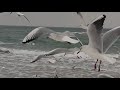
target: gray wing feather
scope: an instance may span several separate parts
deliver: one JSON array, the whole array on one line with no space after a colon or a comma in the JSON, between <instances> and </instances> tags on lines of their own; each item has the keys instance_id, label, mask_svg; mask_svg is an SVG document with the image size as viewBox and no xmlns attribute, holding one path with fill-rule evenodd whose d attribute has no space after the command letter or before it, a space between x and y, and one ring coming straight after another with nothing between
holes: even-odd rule
<instances>
[{"instance_id":1,"label":"gray wing feather","mask_svg":"<svg viewBox=\"0 0 120 90\"><path fill-rule=\"evenodd\" d=\"M29 19L25 16L23 17L32 25Z\"/></svg>"},{"instance_id":2,"label":"gray wing feather","mask_svg":"<svg viewBox=\"0 0 120 90\"><path fill-rule=\"evenodd\" d=\"M41 27L37 28L32 31L24 38L22 43L27 43L36 39L40 37L46 37L50 35L48 34L55 32L52 30L44 27Z\"/></svg>"},{"instance_id":3,"label":"gray wing feather","mask_svg":"<svg viewBox=\"0 0 120 90\"><path fill-rule=\"evenodd\" d=\"M87 33L89 38L89 46L90 46L97 49L98 51L102 53L102 49L103 47L101 35L103 27L103 26L106 16L103 15L99 17L92 22L88 27Z\"/></svg>"},{"instance_id":4,"label":"gray wing feather","mask_svg":"<svg viewBox=\"0 0 120 90\"><path fill-rule=\"evenodd\" d=\"M84 26L86 26L86 23L81 12L77 12L77 13L80 17Z\"/></svg>"},{"instance_id":5,"label":"gray wing feather","mask_svg":"<svg viewBox=\"0 0 120 90\"><path fill-rule=\"evenodd\" d=\"M71 52L73 51L65 48L58 48L56 49L55 49L45 54L41 55L39 55L36 59L31 62L32 63L33 63L41 59L46 57L47 56L55 55L61 53Z\"/></svg>"},{"instance_id":6,"label":"gray wing feather","mask_svg":"<svg viewBox=\"0 0 120 90\"><path fill-rule=\"evenodd\" d=\"M117 41L120 36L120 26L115 28L114 28L111 30L105 33L102 38L103 38L103 52L106 53L111 46Z\"/></svg>"}]
</instances>

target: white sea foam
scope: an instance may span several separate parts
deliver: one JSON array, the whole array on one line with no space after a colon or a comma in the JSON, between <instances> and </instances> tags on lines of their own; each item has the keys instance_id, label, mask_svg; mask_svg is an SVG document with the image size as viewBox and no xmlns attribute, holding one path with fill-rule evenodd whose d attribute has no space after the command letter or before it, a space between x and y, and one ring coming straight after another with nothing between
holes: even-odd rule
<instances>
[{"instance_id":1,"label":"white sea foam","mask_svg":"<svg viewBox=\"0 0 120 90\"><path fill-rule=\"evenodd\" d=\"M13 43L5 43L1 41L0 40L0 45L5 44L15 44Z\"/></svg>"},{"instance_id":2,"label":"white sea foam","mask_svg":"<svg viewBox=\"0 0 120 90\"><path fill-rule=\"evenodd\" d=\"M69 59L72 58L76 58L77 56L81 58L79 59L88 60L93 60L92 58L83 52L80 52L78 55L77 52L79 51L76 51L72 53L69 53L64 56L65 53L62 53L54 55L57 59L57 57L61 57L61 56ZM40 51L36 50L33 51L29 50L24 50L16 49L12 49L12 52L16 54L27 54L34 55L38 55L42 54L40 55L47 53L47 51L42 51L38 50ZM107 54L108 57L114 58L118 59L119 58L119 54ZM96 60L94 60L94 61L95 61Z\"/></svg>"},{"instance_id":3,"label":"white sea foam","mask_svg":"<svg viewBox=\"0 0 120 90\"><path fill-rule=\"evenodd\" d=\"M37 51L33 50L35 51L26 50L14 49L12 49L12 52L15 54L28 54L35 55L44 54L46 52L44 51Z\"/></svg>"}]
</instances>

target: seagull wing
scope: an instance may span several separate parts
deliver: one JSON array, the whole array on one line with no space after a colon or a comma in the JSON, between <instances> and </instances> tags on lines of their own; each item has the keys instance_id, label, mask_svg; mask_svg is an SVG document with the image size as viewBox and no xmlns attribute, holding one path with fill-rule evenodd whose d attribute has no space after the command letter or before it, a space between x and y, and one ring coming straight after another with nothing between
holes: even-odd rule
<instances>
[{"instance_id":1,"label":"seagull wing","mask_svg":"<svg viewBox=\"0 0 120 90\"><path fill-rule=\"evenodd\" d=\"M32 25L29 19L24 15L24 18Z\"/></svg>"},{"instance_id":2,"label":"seagull wing","mask_svg":"<svg viewBox=\"0 0 120 90\"><path fill-rule=\"evenodd\" d=\"M75 34L84 35L88 33L85 32L72 32Z\"/></svg>"},{"instance_id":3,"label":"seagull wing","mask_svg":"<svg viewBox=\"0 0 120 90\"><path fill-rule=\"evenodd\" d=\"M89 39L89 46L94 48L98 50L98 51L102 53L103 44L102 43L101 35L103 27L104 22L106 17L105 15L102 15L100 16L94 20L91 24L89 24L87 32Z\"/></svg>"},{"instance_id":4,"label":"seagull wing","mask_svg":"<svg viewBox=\"0 0 120 90\"><path fill-rule=\"evenodd\" d=\"M36 59L31 62L32 63L33 63L47 56L55 55L61 53L73 52L71 50L64 48L58 48L56 49L55 49L51 51L48 52L48 53L41 55L39 55Z\"/></svg>"},{"instance_id":5,"label":"seagull wing","mask_svg":"<svg viewBox=\"0 0 120 90\"><path fill-rule=\"evenodd\" d=\"M62 39L62 41L68 42L74 44L80 43L79 42L79 40L77 40L73 39L68 36L63 36Z\"/></svg>"},{"instance_id":6,"label":"seagull wing","mask_svg":"<svg viewBox=\"0 0 120 90\"><path fill-rule=\"evenodd\" d=\"M16 12L19 17L23 16L28 22L32 25L30 21L24 14L20 12ZM12 13L11 11L10 15Z\"/></svg>"},{"instance_id":7,"label":"seagull wing","mask_svg":"<svg viewBox=\"0 0 120 90\"><path fill-rule=\"evenodd\" d=\"M76 37L75 34L75 33L69 31L65 31L64 33L63 31L63 35L65 35L71 37Z\"/></svg>"},{"instance_id":8,"label":"seagull wing","mask_svg":"<svg viewBox=\"0 0 120 90\"><path fill-rule=\"evenodd\" d=\"M86 23L81 12L77 12L77 13L80 17L81 21L82 19L82 23L85 27L86 25Z\"/></svg>"},{"instance_id":9,"label":"seagull wing","mask_svg":"<svg viewBox=\"0 0 120 90\"><path fill-rule=\"evenodd\" d=\"M104 34L102 38L103 38L103 52L106 53L111 46L117 41L120 36L120 26L118 27L116 27L109 31Z\"/></svg>"},{"instance_id":10,"label":"seagull wing","mask_svg":"<svg viewBox=\"0 0 120 90\"><path fill-rule=\"evenodd\" d=\"M88 27L82 24L79 26L79 27L85 30L89 29L88 28Z\"/></svg>"},{"instance_id":11,"label":"seagull wing","mask_svg":"<svg viewBox=\"0 0 120 90\"><path fill-rule=\"evenodd\" d=\"M31 63L34 63L39 60L45 57L44 53L43 55L39 55L36 59L35 57L35 60L31 61Z\"/></svg>"},{"instance_id":12,"label":"seagull wing","mask_svg":"<svg viewBox=\"0 0 120 90\"><path fill-rule=\"evenodd\" d=\"M23 39L22 43L27 43L32 41L40 37L48 37L50 33L51 33L55 32L50 29L43 27L39 27L37 28L32 31Z\"/></svg>"},{"instance_id":13,"label":"seagull wing","mask_svg":"<svg viewBox=\"0 0 120 90\"><path fill-rule=\"evenodd\" d=\"M54 32L56 33L51 33L48 37L53 40L61 42L68 42L72 44L75 44L79 42L78 40L74 39L71 38L71 34L70 37L68 33L67 35L64 31L63 33L58 32ZM73 36L72 35L72 37L73 37ZM74 37L75 37L75 36L74 35Z\"/></svg>"},{"instance_id":14,"label":"seagull wing","mask_svg":"<svg viewBox=\"0 0 120 90\"><path fill-rule=\"evenodd\" d=\"M77 12L78 16L79 15L82 22L82 25L81 23L80 28L87 30L88 28L86 23L81 12Z\"/></svg>"},{"instance_id":15,"label":"seagull wing","mask_svg":"<svg viewBox=\"0 0 120 90\"><path fill-rule=\"evenodd\" d=\"M76 41L77 44L78 42L79 41L82 46L83 44L80 39L77 38L75 34L79 34L81 32L74 32L66 31L62 33L64 34L64 35L69 37L70 40L72 36L73 38L74 36L77 40L77 41L74 39L72 39Z\"/></svg>"}]
</instances>

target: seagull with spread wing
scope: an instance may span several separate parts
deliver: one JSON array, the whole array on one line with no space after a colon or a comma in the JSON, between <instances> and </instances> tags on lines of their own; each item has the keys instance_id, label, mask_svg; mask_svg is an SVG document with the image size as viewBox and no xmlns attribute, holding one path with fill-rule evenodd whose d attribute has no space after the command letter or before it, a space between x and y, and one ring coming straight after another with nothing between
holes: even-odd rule
<instances>
[{"instance_id":1,"label":"seagull with spread wing","mask_svg":"<svg viewBox=\"0 0 120 90\"><path fill-rule=\"evenodd\" d=\"M87 45L85 45L81 47L81 51L84 52L92 58L95 59L97 59L97 62L96 62L94 67L96 71L98 60L99 62L100 60L99 68L98 66L98 71L100 71L100 68L102 61L107 61L112 64L116 62L116 59L108 57L106 54L106 53L111 46L117 41L120 36L120 26L116 27L111 30L107 31L106 33L102 35L102 33L104 22L106 18L106 15L102 15L100 16L93 21L93 22L88 25L87 34L89 38L89 44Z\"/></svg>"},{"instance_id":2,"label":"seagull with spread wing","mask_svg":"<svg viewBox=\"0 0 120 90\"><path fill-rule=\"evenodd\" d=\"M18 16L19 17L23 17L32 25L30 21L23 13L19 12L15 12ZM11 15L13 12L10 12Z\"/></svg>"}]
</instances>

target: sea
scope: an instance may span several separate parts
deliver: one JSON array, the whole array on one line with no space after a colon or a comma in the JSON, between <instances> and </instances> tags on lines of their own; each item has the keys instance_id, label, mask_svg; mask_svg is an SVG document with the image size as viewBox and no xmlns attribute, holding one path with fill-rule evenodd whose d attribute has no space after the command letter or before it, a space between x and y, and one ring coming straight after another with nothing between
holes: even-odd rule
<instances>
[{"instance_id":1,"label":"sea","mask_svg":"<svg viewBox=\"0 0 120 90\"><path fill-rule=\"evenodd\" d=\"M43 38L38 38L37 40L33 41L28 44L22 44L22 41L28 33L29 33L34 29L38 27L22 26L2 26L1 24L0 29L0 47L12 49L21 50L26 50L31 51L32 49L32 51L36 50L41 51L49 51L56 48L73 48L78 47L79 49L80 45L81 44L73 44L71 45L67 43L59 42L49 39ZM66 31L75 32L85 32L85 30L78 28L73 28L65 27L67 28L61 27L47 27L57 32L62 32ZM120 38L108 51L107 53L118 53L120 46ZM87 35L82 35L76 34L77 37L81 40L84 45L88 44L88 39ZM104 29L103 31L105 32L111 29ZM34 43L35 45L32 44ZM117 48L115 47L119 47Z\"/></svg>"},{"instance_id":2,"label":"sea","mask_svg":"<svg viewBox=\"0 0 120 90\"><path fill-rule=\"evenodd\" d=\"M78 57L73 57L72 54L67 57L61 56L60 55L56 56L57 62L55 63L50 63L49 60L54 59L56 58L50 57L44 58L36 62L31 64L30 62L32 61L41 54L42 54L57 48L69 48L67 49L76 48L80 48L80 44L76 44L72 45L67 43L58 42L50 39L40 38L27 44L23 44L22 42L25 36L34 29L38 27L39 26L12 26L0 25L0 49L7 49L12 53L1 53L0 51L0 78L56 78L57 75L57 78L97 78L101 75L100 74L104 75L102 77L107 74L117 78L120 77L120 60L119 56L120 48L120 39L116 42L114 44L108 51L106 54L111 55L115 55L113 56L117 57L117 61L115 64L111 65L103 65L102 63L101 70L102 68L101 72L95 71L93 70L95 61L89 61L77 58ZM47 27L57 32L71 31L72 32L85 32L85 30L79 28L63 27ZM83 35L76 34L76 35L82 42L84 45L89 44L87 35L83 34ZM111 29L104 29L103 32L104 33Z\"/></svg>"}]
</instances>

